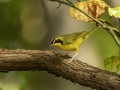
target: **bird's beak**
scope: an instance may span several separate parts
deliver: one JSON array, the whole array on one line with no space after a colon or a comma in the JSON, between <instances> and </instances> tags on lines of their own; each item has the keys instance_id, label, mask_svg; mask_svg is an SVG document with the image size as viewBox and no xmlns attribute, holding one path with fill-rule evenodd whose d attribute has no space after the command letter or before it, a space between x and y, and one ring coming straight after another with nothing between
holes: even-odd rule
<instances>
[{"instance_id":1,"label":"bird's beak","mask_svg":"<svg viewBox=\"0 0 120 90\"><path fill-rule=\"evenodd\" d=\"M54 45L52 44L49 46L52 47Z\"/></svg>"}]
</instances>

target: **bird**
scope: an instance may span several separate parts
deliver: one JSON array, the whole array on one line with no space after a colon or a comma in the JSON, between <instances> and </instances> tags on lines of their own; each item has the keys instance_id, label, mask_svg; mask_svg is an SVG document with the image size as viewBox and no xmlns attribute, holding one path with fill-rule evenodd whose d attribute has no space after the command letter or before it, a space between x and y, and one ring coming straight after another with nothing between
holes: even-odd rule
<instances>
[{"instance_id":1,"label":"bird","mask_svg":"<svg viewBox=\"0 0 120 90\"><path fill-rule=\"evenodd\" d=\"M88 31L76 32L69 34L59 36L55 36L54 39L53 37L50 43L51 44L50 47L52 47L53 46L65 51L70 51L70 52L74 51L78 51L76 53L67 63L71 63L78 54L80 52L79 47L88 37L89 35L90 37L91 33L95 31L97 27L93 28L93 29Z\"/></svg>"}]
</instances>

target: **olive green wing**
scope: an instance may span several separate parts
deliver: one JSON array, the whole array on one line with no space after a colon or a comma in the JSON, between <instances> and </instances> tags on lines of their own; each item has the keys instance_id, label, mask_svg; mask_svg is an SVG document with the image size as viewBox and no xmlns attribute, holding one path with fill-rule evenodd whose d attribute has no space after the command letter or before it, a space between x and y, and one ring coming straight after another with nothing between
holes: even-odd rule
<instances>
[{"instance_id":1,"label":"olive green wing","mask_svg":"<svg viewBox=\"0 0 120 90\"><path fill-rule=\"evenodd\" d=\"M88 31L77 32L73 34L75 35L73 40L71 41L73 42L77 41L81 39L83 40L82 43L87 37L88 39L88 37L92 32L96 30L97 27L94 28Z\"/></svg>"},{"instance_id":2,"label":"olive green wing","mask_svg":"<svg viewBox=\"0 0 120 90\"><path fill-rule=\"evenodd\" d=\"M70 44L74 42L79 38L83 38L81 36L87 31L82 31L84 32L77 32L70 34L65 35L61 36L64 37L64 44Z\"/></svg>"},{"instance_id":3,"label":"olive green wing","mask_svg":"<svg viewBox=\"0 0 120 90\"><path fill-rule=\"evenodd\" d=\"M95 30L96 30L97 27L93 28L93 29L88 31L76 32L74 33L61 36L63 38L64 42L64 44L70 44L76 42L78 40L80 40L80 38L84 40L83 41Z\"/></svg>"}]
</instances>

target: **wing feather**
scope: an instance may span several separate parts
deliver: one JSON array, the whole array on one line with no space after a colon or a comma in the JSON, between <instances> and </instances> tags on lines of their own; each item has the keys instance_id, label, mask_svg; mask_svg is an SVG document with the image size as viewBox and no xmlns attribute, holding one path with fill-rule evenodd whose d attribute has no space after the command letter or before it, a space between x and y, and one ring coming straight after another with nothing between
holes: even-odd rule
<instances>
[{"instance_id":1,"label":"wing feather","mask_svg":"<svg viewBox=\"0 0 120 90\"><path fill-rule=\"evenodd\" d=\"M82 31L84 32L78 32L70 34L65 35L61 36L64 37L64 41L65 43L63 44L70 44L74 42L79 38L81 37L82 38L81 36L87 31Z\"/></svg>"}]
</instances>

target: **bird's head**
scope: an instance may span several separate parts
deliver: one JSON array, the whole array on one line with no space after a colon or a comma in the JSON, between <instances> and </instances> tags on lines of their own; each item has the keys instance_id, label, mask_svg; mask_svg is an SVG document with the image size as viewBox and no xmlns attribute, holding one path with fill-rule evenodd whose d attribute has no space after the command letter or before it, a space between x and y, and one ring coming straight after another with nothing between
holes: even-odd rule
<instances>
[{"instance_id":1,"label":"bird's head","mask_svg":"<svg viewBox=\"0 0 120 90\"><path fill-rule=\"evenodd\" d=\"M54 46L59 47L62 45L63 45L63 39L59 37L55 37L51 40L50 44L51 43L50 47Z\"/></svg>"}]
</instances>

